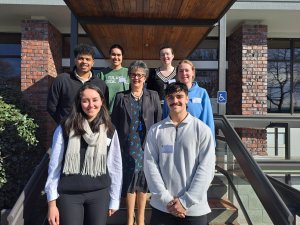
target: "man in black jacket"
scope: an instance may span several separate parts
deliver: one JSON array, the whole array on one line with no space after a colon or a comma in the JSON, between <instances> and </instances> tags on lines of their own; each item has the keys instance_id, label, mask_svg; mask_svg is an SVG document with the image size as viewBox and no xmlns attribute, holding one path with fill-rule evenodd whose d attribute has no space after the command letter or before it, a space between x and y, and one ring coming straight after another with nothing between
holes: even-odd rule
<instances>
[{"instance_id":1,"label":"man in black jacket","mask_svg":"<svg viewBox=\"0 0 300 225\"><path fill-rule=\"evenodd\" d=\"M47 110L58 125L65 116L69 114L76 94L80 87L86 83L93 84L99 87L104 95L107 103L108 97L108 89L104 81L100 80L92 71L92 68L94 64L94 60L95 54L94 50L91 46L84 44L80 44L74 49L75 63L75 67L71 73L63 73L57 76L52 85L50 89L48 94L47 105Z\"/></svg>"}]
</instances>

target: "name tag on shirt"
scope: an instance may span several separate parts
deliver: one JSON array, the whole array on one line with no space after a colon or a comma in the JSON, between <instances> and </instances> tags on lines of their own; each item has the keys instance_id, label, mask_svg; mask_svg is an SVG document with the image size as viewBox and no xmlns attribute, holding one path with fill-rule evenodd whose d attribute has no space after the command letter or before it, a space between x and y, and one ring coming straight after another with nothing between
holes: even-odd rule
<instances>
[{"instance_id":1,"label":"name tag on shirt","mask_svg":"<svg viewBox=\"0 0 300 225\"><path fill-rule=\"evenodd\" d=\"M162 145L161 148L161 152L164 153L173 153L174 151L174 146L172 145Z\"/></svg>"},{"instance_id":2,"label":"name tag on shirt","mask_svg":"<svg viewBox=\"0 0 300 225\"><path fill-rule=\"evenodd\" d=\"M202 99L200 98L192 98L192 103L201 103L202 101Z\"/></svg>"},{"instance_id":3,"label":"name tag on shirt","mask_svg":"<svg viewBox=\"0 0 300 225\"><path fill-rule=\"evenodd\" d=\"M172 79L167 82L170 84L176 82L176 80L174 79Z\"/></svg>"},{"instance_id":4,"label":"name tag on shirt","mask_svg":"<svg viewBox=\"0 0 300 225\"><path fill-rule=\"evenodd\" d=\"M111 139L109 138L107 138L107 146L109 146L111 142Z\"/></svg>"},{"instance_id":5,"label":"name tag on shirt","mask_svg":"<svg viewBox=\"0 0 300 225\"><path fill-rule=\"evenodd\" d=\"M127 80L123 77L119 77L119 83L125 83L126 81Z\"/></svg>"}]
</instances>

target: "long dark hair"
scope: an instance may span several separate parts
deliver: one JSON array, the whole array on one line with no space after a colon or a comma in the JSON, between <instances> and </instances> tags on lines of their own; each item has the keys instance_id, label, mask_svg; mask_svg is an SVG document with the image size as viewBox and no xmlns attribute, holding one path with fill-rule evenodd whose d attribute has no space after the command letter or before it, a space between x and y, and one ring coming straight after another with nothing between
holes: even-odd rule
<instances>
[{"instance_id":1,"label":"long dark hair","mask_svg":"<svg viewBox=\"0 0 300 225\"><path fill-rule=\"evenodd\" d=\"M74 130L75 135L82 135L86 133L86 132L83 127L83 123L86 118L86 115L82 109L81 104L81 100L83 91L87 89L91 89L97 91L102 101L102 105L100 110L96 117L95 118L90 124L91 130L94 132L99 132L101 123L105 125L109 134L112 134L113 130L113 126L110 118L109 113L105 105L105 98L101 90L97 86L90 84L86 84L81 87L76 95L70 115L62 122L63 130L65 135L69 136L71 130Z\"/></svg>"}]
</instances>

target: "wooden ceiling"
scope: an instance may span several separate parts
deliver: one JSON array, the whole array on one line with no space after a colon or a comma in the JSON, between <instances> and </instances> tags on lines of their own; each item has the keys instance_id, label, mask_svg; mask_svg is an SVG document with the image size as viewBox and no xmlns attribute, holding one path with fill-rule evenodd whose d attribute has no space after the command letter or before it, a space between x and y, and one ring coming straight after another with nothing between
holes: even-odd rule
<instances>
[{"instance_id":1,"label":"wooden ceiling","mask_svg":"<svg viewBox=\"0 0 300 225\"><path fill-rule=\"evenodd\" d=\"M77 17L78 21L99 50L104 54L105 58L109 58L109 49L111 45L116 43L121 45L125 52L124 59L159 59L159 49L163 46L169 46L173 47L176 59L181 59L185 58L195 49L227 11L236 0L136 0L86 0L82 1L76 0L65 0L65 2L72 12Z\"/></svg>"}]
</instances>

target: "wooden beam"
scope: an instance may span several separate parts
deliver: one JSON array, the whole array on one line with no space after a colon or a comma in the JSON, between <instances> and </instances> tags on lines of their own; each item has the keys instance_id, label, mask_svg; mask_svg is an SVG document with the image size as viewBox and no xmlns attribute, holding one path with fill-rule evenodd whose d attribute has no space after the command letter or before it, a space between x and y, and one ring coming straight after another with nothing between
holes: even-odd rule
<instances>
[{"instance_id":1,"label":"wooden beam","mask_svg":"<svg viewBox=\"0 0 300 225\"><path fill-rule=\"evenodd\" d=\"M92 16L88 16L86 17L77 17L79 22L83 25L88 24L92 24L105 25L109 24L128 25L141 25L162 26L189 26L196 27L211 26L215 25L218 21L217 19L179 19L157 18L145 18L123 17L104 17Z\"/></svg>"}]
</instances>

